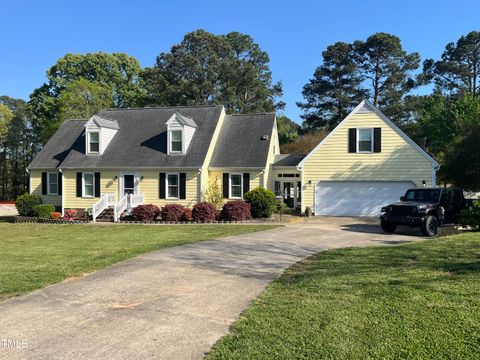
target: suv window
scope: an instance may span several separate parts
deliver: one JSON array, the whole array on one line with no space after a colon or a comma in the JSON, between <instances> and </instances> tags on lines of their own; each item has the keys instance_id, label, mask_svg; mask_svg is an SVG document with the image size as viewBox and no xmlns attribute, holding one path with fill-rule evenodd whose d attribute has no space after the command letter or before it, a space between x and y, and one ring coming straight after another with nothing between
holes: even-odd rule
<instances>
[{"instance_id":1,"label":"suv window","mask_svg":"<svg viewBox=\"0 0 480 360\"><path fill-rule=\"evenodd\" d=\"M456 202L461 202L463 197L462 195L463 195L461 190L454 190L453 193L453 201Z\"/></svg>"},{"instance_id":2,"label":"suv window","mask_svg":"<svg viewBox=\"0 0 480 360\"><path fill-rule=\"evenodd\" d=\"M445 190L443 192L442 190L441 200L440 198L440 203L445 204L449 203L450 201L450 192Z\"/></svg>"}]
</instances>

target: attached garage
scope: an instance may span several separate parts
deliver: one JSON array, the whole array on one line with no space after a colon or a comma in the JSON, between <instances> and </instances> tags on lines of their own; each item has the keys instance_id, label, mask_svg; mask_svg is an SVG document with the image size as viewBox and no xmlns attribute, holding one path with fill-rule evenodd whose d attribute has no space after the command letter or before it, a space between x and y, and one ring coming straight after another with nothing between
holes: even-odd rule
<instances>
[{"instance_id":1,"label":"attached garage","mask_svg":"<svg viewBox=\"0 0 480 360\"><path fill-rule=\"evenodd\" d=\"M416 187L413 182L364 181L319 181L316 186L315 195L315 215L350 216L378 216L382 207L399 200L400 196L404 194L407 189Z\"/></svg>"}]
</instances>

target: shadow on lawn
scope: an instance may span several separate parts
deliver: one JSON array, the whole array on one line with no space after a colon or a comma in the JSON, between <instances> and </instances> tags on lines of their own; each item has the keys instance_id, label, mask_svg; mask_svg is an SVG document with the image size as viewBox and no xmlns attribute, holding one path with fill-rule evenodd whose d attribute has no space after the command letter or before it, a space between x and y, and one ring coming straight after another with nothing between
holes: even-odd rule
<instances>
[{"instance_id":1,"label":"shadow on lawn","mask_svg":"<svg viewBox=\"0 0 480 360\"><path fill-rule=\"evenodd\" d=\"M13 223L14 221L14 216L10 216L12 215L8 216L0 216L0 223Z\"/></svg>"},{"instance_id":2,"label":"shadow on lawn","mask_svg":"<svg viewBox=\"0 0 480 360\"><path fill-rule=\"evenodd\" d=\"M389 235L393 236L398 235L421 236L420 230L417 228L411 228L407 226L398 226L394 233L392 234L385 233L380 226L380 222L377 224L359 224L357 223L342 225L341 228L344 231L358 232L376 234Z\"/></svg>"}]
</instances>

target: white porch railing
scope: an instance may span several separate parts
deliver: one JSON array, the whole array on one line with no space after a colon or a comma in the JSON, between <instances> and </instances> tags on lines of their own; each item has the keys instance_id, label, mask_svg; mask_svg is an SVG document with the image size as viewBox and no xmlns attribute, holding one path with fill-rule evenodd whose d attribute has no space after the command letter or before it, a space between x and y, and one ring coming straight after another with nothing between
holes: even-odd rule
<instances>
[{"instance_id":1,"label":"white porch railing","mask_svg":"<svg viewBox=\"0 0 480 360\"><path fill-rule=\"evenodd\" d=\"M130 207L133 208L144 203L144 197L143 193L139 193L141 194L130 194Z\"/></svg>"},{"instance_id":2,"label":"white porch railing","mask_svg":"<svg viewBox=\"0 0 480 360\"><path fill-rule=\"evenodd\" d=\"M92 210L92 217L94 224L96 221L96 219L106 208L115 204L115 194L113 193L105 193L107 194L102 194L102 195L99 201L93 205Z\"/></svg>"},{"instance_id":3,"label":"white porch railing","mask_svg":"<svg viewBox=\"0 0 480 360\"><path fill-rule=\"evenodd\" d=\"M118 221L121 214L127 209L129 201L129 195L127 194L126 193L114 207L114 221L116 222Z\"/></svg>"}]
</instances>

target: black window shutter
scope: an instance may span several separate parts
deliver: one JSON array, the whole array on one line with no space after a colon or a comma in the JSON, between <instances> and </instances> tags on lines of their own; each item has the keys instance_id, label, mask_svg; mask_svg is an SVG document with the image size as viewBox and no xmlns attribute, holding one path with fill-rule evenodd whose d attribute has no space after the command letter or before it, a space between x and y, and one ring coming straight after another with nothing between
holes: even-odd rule
<instances>
[{"instance_id":1,"label":"black window shutter","mask_svg":"<svg viewBox=\"0 0 480 360\"><path fill-rule=\"evenodd\" d=\"M159 173L159 199L165 199L166 197L165 187L166 185L166 174L164 173Z\"/></svg>"},{"instance_id":2,"label":"black window shutter","mask_svg":"<svg viewBox=\"0 0 480 360\"><path fill-rule=\"evenodd\" d=\"M81 172L77 172L76 175L76 197L82 197L82 174Z\"/></svg>"},{"instance_id":3,"label":"black window shutter","mask_svg":"<svg viewBox=\"0 0 480 360\"><path fill-rule=\"evenodd\" d=\"M243 194L247 193L250 189L250 173L243 173Z\"/></svg>"},{"instance_id":4,"label":"black window shutter","mask_svg":"<svg viewBox=\"0 0 480 360\"><path fill-rule=\"evenodd\" d=\"M374 143L373 150L374 148L374 153L380 153L381 151L381 128L374 128Z\"/></svg>"},{"instance_id":5,"label":"black window shutter","mask_svg":"<svg viewBox=\"0 0 480 360\"><path fill-rule=\"evenodd\" d=\"M356 137L357 129L355 128L349 128L348 137L348 152L351 153L356 153L356 144L357 140Z\"/></svg>"},{"instance_id":6,"label":"black window shutter","mask_svg":"<svg viewBox=\"0 0 480 360\"><path fill-rule=\"evenodd\" d=\"M179 188L179 195L180 199L186 199L186 173L180 173L179 176L180 187Z\"/></svg>"},{"instance_id":7,"label":"black window shutter","mask_svg":"<svg viewBox=\"0 0 480 360\"><path fill-rule=\"evenodd\" d=\"M101 193L101 187L100 182L101 176L100 172L96 172L94 173L95 183L95 197L100 197Z\"/></svg>"},{"instance_id":8,"label":"black window shutter","mask_svg":"<svg viewBox=\"0 0 480 360\"><path fill-rule=\"evenodd\" d=\"M41 179L42 185L42 195L47 195L47 172L42 172L42 181Z\"/></svg>"},{"instance_id":9,"label":"black window shutter","mask_svg":"<svg viewBox=\"0 0 480 360\"><path fill-rule=\"evenodd\" d=\"M223 197L225 198L229 198L229 173L223 173Z\"/></svg>"},{"instance_id":10,"label":"black window shutter","mask_svg":"<svg viewBox=\"0 0 480 360\"><path fill-rule=\"evenodd\" d=\"M62 195L62 190L63 182L62 184L63 178L62 172L57 174L58 178L58 195Z\"/></svg>"}]
</instances>

